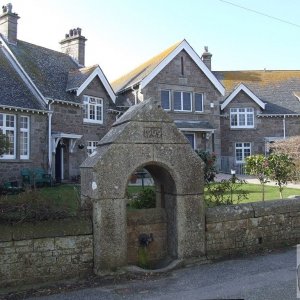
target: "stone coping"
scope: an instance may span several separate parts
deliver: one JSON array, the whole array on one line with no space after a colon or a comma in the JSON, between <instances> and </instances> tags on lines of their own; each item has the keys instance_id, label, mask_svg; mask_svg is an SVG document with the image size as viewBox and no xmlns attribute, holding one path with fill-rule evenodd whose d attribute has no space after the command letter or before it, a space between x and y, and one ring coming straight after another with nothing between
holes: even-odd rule
<instances>
[{"instance_id":1,"label":"stone coping","mask_svg":"<svg viewBox=\"0 0 300 300\"><path fill-rule=\"evenodd\" d=\"M253 218L275 214L293 213L294 212L300 211L300 197L297 197L293 199L274 200L261 202L256 202L240 204L235 205L219 206L211 208L206 208L206 223L213 223L225 221L229 221L242 219L249 218Z\"/></svg>"},{"instance_id":2,"label":"stone coping","mask_svg":"<svg viewBox=\"0 0 300 300\"><path fill-rule=\"evenodd\" d=\"M19 223L11 225L7 224L0 224L0 242L23 240L30 239L44 238L57 237L69 236L82 235L88 235L93 233L92 224L92 220L89 218L85 218L71 218L56 220L48 220L44 221L32 222Z\"/></svg>"}]
</instances>

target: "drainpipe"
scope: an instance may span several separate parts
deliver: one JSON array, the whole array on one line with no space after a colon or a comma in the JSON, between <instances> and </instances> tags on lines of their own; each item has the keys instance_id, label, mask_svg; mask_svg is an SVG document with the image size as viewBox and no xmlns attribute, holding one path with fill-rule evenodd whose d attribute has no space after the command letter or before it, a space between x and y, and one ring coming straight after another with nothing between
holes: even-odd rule
<instances>
[{"instance_id":1,"label":"drainpipe","mask_svg":"<svg viewBox=\"0 0 300 300\"><path fill-rule=\"evenodd\" d=\"M49 105L48 110L49 108L48 117L48 173L51 174L52 174L52 140L51 136L52 126L52 117L53 111L51 111L51 104L52 104L49 100Z\"/></svg>"},{"instance_id":2,"label":"drainpipe","mask_svg":"<svg viewBox=\"0 0 300 300\"><path fill-rule=\"evenodd\" d=\"M286 136L286 115L284 115L283 118L283 137L285 140Z\"/></svg>"}]
</instances>

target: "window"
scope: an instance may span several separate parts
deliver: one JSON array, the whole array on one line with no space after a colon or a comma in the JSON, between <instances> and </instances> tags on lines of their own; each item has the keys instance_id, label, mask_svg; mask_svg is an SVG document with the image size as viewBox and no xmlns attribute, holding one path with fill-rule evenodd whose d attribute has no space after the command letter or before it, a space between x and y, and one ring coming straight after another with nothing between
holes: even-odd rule
<instances>
[{"instance_id":1,"label":"window","mask_svg":"<svg viewBox=\"0 0 300 300\"><path fill-rule=\"evenodd\" d=\"M192 100L191 93L189 92L174 92L174 110L177 111L192 111Z\"/></svg>"},{"instance_id":2,"label":"window","mask_svg":"<svg viewBox=\"0 0 300 300\"><path fill-rule=\"evenodd\" d=\"M193 133L184 133L185 137L187 138L191 145L194 150L195 148L195 134Z\"/></svg>"},{"instance_id":3,"label":"window","mask_svg":"<svg viewBox=\"0 0 300 300\"><path fill-rule=\"evenodd\" d=\"M236 143L235 146L236 162L239 163L243 163L245 162L245 158L251 155L251 143L247 142L245 143Z\"/></svg>"},{"instance_id":4,"label":"window","mask_svg":"<svg viewBox=\"0 0 300 300\"><path fill-rule=\"evenodd\" d=\"M171 91L166 90L162 90L161 93L161 105L164 110L169 110L171 109L170 92Z\"/></svg>"},{"instance_id":5,"label":"window","mask_svg":"<svg viewBox=\"0 0 300 300\"><path fill-rule=\"evenodd\" d=\"M88 96L84 96L83 108L84 116L84 122L95 123L103 124L103 99Z\"/></svg>"},{"instance_id":6,"label":"window","mask_svg":"<svg viewBox=\"0 0 300 300\"><path fill-rule=\"evenodd\" d=\"M195 111L198 112L203 112L203 94L195 93Z\"/></svg>"},{"instance_id":7,"label":"window","mask_svg":"<svg viewBox=\"0 0 300 300\"><path fill-rule=\"evenodd\" d=\"M20 159L29 159L29 117L25 116L21 116L20 119Z\"/></svg>"},{"instance_id":8,"label":"window","mask_svg":"<svg viewBox=\"0 0 300 300\"><path fill-rule=\"evenodd\" d=\"M230 126L233 128L253 128L254 126L254 109L252 108L231 108L230 111Z\"/></svg>"},{"instance_id":9,"label":"window","mask_svg":"<svg viewBox=\"0 0 300 300\"><path fill-rule=\"evenodd\" d=\"M97 146L97 141L88 141L87 149L88 155L90 155L96 150Z\"/></svg>"},{"instance_id":10,"label":"window","mask_svg":"<svg viewBox=\"0 0 300 300\"><path fill-rule=\"evenodd\" d=\"M16 117L15 115L7 114L2 114L1 112L0 117L0 128L4 134L8 137L9 141L9 147L8 152L4 154L1 158L6 159L15 159L16 157Z\"/></svg>"}]
</instances>

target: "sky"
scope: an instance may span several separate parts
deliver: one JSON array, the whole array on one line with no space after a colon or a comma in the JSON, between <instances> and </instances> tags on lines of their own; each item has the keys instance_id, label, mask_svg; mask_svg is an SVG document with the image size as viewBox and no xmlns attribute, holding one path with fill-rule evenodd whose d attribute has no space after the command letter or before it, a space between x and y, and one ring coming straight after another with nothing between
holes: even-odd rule
<instances>
[{"instance_id":1,"label":"sky","mask_svg":"<svg viewBox=\"0 0 300 300\"><path fill-rule=\"evenodd\" d=\"M13 6L13 12L17 13L20 17L18 24L18 39L55 50L61 51L59 43L71 28L82 27L82 33L88 40L86 44L86 66L99 64L109 81L113 81L147 60L179 41L186 39L196 52L201 56L204 46L208 46L209 50L213 55L212 60L212 70L275 70L282 69L291 70L296 69L300 70L300 21L299 17L300 5L300 0L227 0L248 10L243 9L220 0L83 0L0 0L1 7L10 1ZM267 17L250 11L257 11L275 18ZM295 25L279 21L273 18L285 20Z\"/></svg>"}]
</instances>

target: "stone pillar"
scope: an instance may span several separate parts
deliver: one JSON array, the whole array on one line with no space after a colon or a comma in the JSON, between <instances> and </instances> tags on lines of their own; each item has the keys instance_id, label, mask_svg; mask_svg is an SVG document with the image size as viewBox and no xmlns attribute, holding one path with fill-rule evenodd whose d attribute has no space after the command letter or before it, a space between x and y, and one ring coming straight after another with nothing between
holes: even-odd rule
<instances>
[{"instance_id":1,"label":"stone pillar","mask_svg":"<svg viewBox=\"0 0 300 300\"><path fill-rule=\"evenodd\" d=\"M177 195L177 223L178 245L178 258L182 258L199 257L205 255L205 211L203 199L203 195L199 194L200 195L183 195L181 196Z\"/></svg>"},{"instance_id":2,"label":"stone pillar","mask_svg":"<svg viewBox=\"0 0 300 300\"><path fill-rule=\"evenodd\" d=\"M112 270L127 264L127 227L126 210L125 199L103 199L99 200L93 200L93 223L94 245L94 272L99 275L108 270Z\"/></svg>"}]
</instances>

